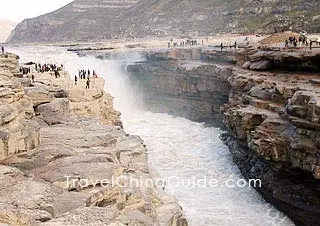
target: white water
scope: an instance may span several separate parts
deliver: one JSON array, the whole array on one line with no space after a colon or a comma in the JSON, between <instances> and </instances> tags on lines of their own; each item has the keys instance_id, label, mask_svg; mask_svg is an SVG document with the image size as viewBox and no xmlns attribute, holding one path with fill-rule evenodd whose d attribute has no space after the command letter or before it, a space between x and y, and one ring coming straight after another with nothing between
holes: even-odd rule
<instances>
[{"instance_id":1,"label":"white water","mask_svg":"<svg viewBox=\"0 0 320 226\"><path fill-rule=\"evenodd\" d=\"M288 218L262 199L258 193L250 188L229 188L223 187L223 182L229 179L237 180L242 178L239 170L232 161L232 158L226 146L222 144L219 138L220 130L206 127L202 124L192 122L186 119L171 116L167 114L158 114L149 112L139 111L135 106L140 106L138 94L129 86L125 74L119 66L130 59L116 60L99 60L92 57L79 58L76 54L69 53L62 49L51 47L11 47L9 51L19 54L22 62L34 61L42 63L47 62L63 63L71 75L77 74L78 69L94 69L102 76L106 78L106 90L114 96L115 108L122 112L125 129L128 133L141 136L147 146L149 153L149 165L153 172L157 172L155 176L167 179L173 176L183 181L194 176L199 179L204 177L219 180L219 186L215 188L207 187L202 188L190 186L186 188L182 187L166 187L167 192L176 196L182 206L191 226L219 225L223 226L236 225L254 226L259 225L264 226L277 225L281 226L294 225ZM131 60L137 61L140 56L130 55Z\"/></svg>"}]
</instances>

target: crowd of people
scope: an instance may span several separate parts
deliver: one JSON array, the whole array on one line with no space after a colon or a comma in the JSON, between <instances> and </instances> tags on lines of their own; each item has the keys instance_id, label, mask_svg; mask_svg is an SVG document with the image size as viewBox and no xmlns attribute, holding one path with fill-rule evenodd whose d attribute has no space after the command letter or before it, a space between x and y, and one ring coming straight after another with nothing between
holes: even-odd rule
<instances>
[{"instance_id":1,"label":"crowd of people","mask_svg":"<svg viewBox=\"0 0 320 226\"><path fill-rule=\"evenodd\" d=\"M289 37L289 38L285 40L285 46L286 48L293 47L297 47L303 45L309 46L308 45L308 41L306 37L304 36L300 36L298 40L295 36L293 36Z\"/></svg>"},{"instance_id":2,"label":"crowd of people","mask_svg":"<svg viewBox=\"0 0 320 226\"><path fill-rule=\"evenodd\" d=\"M54 72L56 78L60 77L60 75L59 71L62 71L64 66L63 65L62 63L59 67L57 64L44 63L46 64L35 63L35 70L39 73L50 72Z\"/></svg>"},{"instance_id":3,"label":"crowd of people","mask_svg":"<svg viewBox=\"0 0 320 226\"><path fill-rule=\"evenodd\" d=\"M20 67L19 70L19 72L23 74L23 75L27 75L32 72L31 71L30 67Z\"/></svg>"},{"instance_id":4,"label":"crowd of people","mask_svg":"<svg viewBox=\"0 0 320 226\"><path fill-rule=\"evenodd\" d=\"M59 71L63 70L63 65L57 66L57 64L53 64L45 63L46 64L34 63L30 62L27 66L20 67L20 72L24 75L26 75L31 74L31 78L33 83L34 83L34 75L32 72L33 69L29 66L35 64L34 68L37 73L52 72L54 72L55 78L60 78L60 74ZM96 79L98 76L94 69L91 71L90 69L86 70L82 70L78 69L78 75L74 75L74 84L77 85L78 79L85 80L86 87L84 88L89 89L90 89L91 78Z\"/></svg>"},{"instance_id":5,"label":"crowd of people","mask_svg":"<svg viewBox=\"0 0 320 226\"><path fill-rule=\"evenodd\" d=\"M201 44L198 41L199 40L191 39L185 39L178 41L174 42L174 41L172 38L168 43L168 48L172 47L176 47L193 46ZM204 40L201 40L201 42L202 46L204 44Z\"/></svg>"},{"instance_id":6,"label":"crowd of people","mask_svg":"<svg viewBox=\"0 0 320 226\"><path fill-rule=\"evenodd\" d=\"M76 86L77 84L78 78L82 80L86 80L86 89L90 89L91 77L91 73L90 69L86 70L80 70L79 68L78 73L78 77L76 74L74 78L75 84ZM97 75L94 69L92 72L92 78L97 78Z\"/></svg>"},{"instance_id":7,"label":"crowd of people","mask_svg":"<svg viewBox=\"0 0 320 226\"><path fill-rule=\"evenodd\" d=\"M199 41L195 39L185 39L178 41L174 41L172 38L168 43L168 48L172 47L176 47L193 46L200 45ZM228 48L232 49L232 48L236 49L237 47L237 43L236 41L234 42L229 42L231 43L224 45L226 44L222 43L219 45L221 50ZM201 41L201 45L204 45L205 40L202 39Z\"/></svg>"},{"instance_id":8,"label":"crowd of people","mask_svg":"<svg viewBox=\"0 0 320 226\"><path fill-rule=\"evenodd\" d=\"M63 69L63 64L62 64L59 66L56 65L58 64L51 64L47 63L43 64L30 62L26 64L24 65L26 66L22 66L19 68L19 72L23 74L21 75L27 75L31 74L31 78L33 83L34 83L34 79L35 77L33 72L41 73L48 72L53 72L55 77L56 78L60 78L60 71L64 70ZM34 65L34 67L31 66Z\"/></svg>"},{"instance_id":9,"label":"crowd of people","mask_svg":"<svg viewBox=\"0 0 320 226\"><path fill-rule=\"evenodd\" d=\"M229 46L224 46L224 45L222 42L220 45L220 49L223 50L223 48L227 47L225 48L229 47L230 49L234 48L235 50L237 47L237 43L235 40L234 44L231 44L230 42Z\"/></svg>"},{"instance_id":10,"label":"crowd of people","mask_svg":"<svg viewBox=\"0 0 320 226\"><path fill-rule=\"evenodd\" d=\"M298 39L294 36L292 36L285 40L285 48L295 47L294 48L305 46L310 48L311 51L313 43L312 41L308 41L308 38L305 36L300 36Z\"/></svg>"}]
</instances>

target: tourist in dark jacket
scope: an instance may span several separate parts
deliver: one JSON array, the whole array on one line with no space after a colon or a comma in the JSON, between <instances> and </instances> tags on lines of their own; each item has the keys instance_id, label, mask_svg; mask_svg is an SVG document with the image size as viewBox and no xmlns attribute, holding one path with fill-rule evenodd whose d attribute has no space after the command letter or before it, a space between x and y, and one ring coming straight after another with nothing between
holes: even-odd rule
<instances>
[{"instance_id":1,"label":"tourist in dark jacket","mask_svg":"<svg viewBox=\"0 0 320 226\"><path fill-rule=\"evenodd\" d=\"M89 76L86 82L86 89L89 89L90 87L90 81Z\"/></svg>"}]
</instances>

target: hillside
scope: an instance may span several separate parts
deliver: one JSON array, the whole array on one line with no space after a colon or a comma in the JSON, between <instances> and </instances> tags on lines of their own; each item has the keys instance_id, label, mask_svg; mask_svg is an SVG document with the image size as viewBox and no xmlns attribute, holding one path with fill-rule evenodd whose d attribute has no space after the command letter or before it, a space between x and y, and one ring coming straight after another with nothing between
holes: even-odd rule
<instances>
[{"instance_id":1,"label":"hillside","mask_svg":"<svg viewBox=\"0 0 320 226\"><path fill-rule=\"evenodd\" d=\"M84 41L99 40L114 38L155 37L186 36L208 35L227 32L256 32L267 33L274 32L275 26L279 30L285 29L304 30L311 32L320 32L320 4L318 0L303 1L299 0L219 0L190 0L186 1L166 0L77 0L56 11L36 18L25 20L17 26L8 40L13 43L26 42Z\"/></svg>"},{"instance_id":2,"label":"hillside","mask_svg":"<svg viewBox=\"0 0 320 226\"><path fill-rule=\"evenodd\" d=\"M16 25L16 23L11 21L5 20L0 20L0 43L5 42L10 35L11 31L13 30Z\"/></svg>"}]
</instances>

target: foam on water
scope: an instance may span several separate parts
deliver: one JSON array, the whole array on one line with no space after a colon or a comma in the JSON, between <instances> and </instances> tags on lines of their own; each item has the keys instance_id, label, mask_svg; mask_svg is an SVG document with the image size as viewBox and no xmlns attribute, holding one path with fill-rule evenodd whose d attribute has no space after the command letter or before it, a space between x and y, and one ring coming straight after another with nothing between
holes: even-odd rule
<instances>
[{"instance_id":1,"label":"foam on water","mask_svg":"<svg viewBox=\"0 0 320 226\"><path fill-rule=\"evenodd\" d=\"M125 127L128 133L140 135L147 145L149 153L149 164L152 169L157 169L158 175L167 179L175 177L173 186L167 188L167 192L176 196L180 202L189 220L190 224L195 226L202 225L263 225L267 226L274 225L293 225L287 217L278 211L272 206L264 201L256 191L248 187L242 188L227 188L224 182L230 179L238 180L243 178L239 170L232 161L232 158L227 148L218 138L222 131L218 129L205 127L201 124L190 121L186 119L174 117L166 114L157 114L149 112L141 112L140 115L129 121L125 121ZM218 187L211 187L187 186L175 187L176 181L187 181L194 176L198 179L206 178L209 179L214 179L220 182Z\"/></svg>"},{"instance_id":2,"label":"foam on water","mask_svg":"<svg viewBox=\"0 0 320 226\"><path fill-rule=\"evenodd\" d=\"M81 58L74 54L67 52L63 49L52 47L10 47L9 51L19 54L22 62L34 61L43 63L50 62L63 63L71 75L77 74L78 69L94 69L102 76L106 78L106 88L115 98L115 107L122 112L125 129L128 133L141 136L147 145L149 156L149 165L155 176L167 179L174 177L176 181L186 181L192 177L214 179L220 182L218 187L176 186L167 187L165 191L176 196L183 208L189 220L190 225L195 226L220 225L224 226L233 225L258 225L267 226L274 225L285 226L294 224L286 216L278 211L271 205L265 202L255 190L247 187L243 188L236 187L232 188L226 188L224 182L231 178L235 180L243 179L238 168L232 161L232 157L227 148L219 139L220 129L206 127L202 124L193 122L186 119L163 114L141 111L136 108L138 95L129 84L125 72L121 66L129 60L138 61L139 56L133 56L112 60L100 60L93 57L85 57Z\"/></svg>"}]
</instances>

